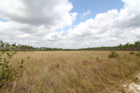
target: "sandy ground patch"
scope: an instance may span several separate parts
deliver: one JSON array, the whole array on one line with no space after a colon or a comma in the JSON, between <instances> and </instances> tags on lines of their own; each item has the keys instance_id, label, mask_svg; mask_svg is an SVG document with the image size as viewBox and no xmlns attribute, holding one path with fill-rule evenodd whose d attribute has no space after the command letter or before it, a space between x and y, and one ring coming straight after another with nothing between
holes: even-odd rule
<instances>
[{"instance_id":1,"label":"sandy ground patch","mask_svg":"<svg viewBox=\"0 0 140 93\"><path fill-rule=\"evenodd\" d=\"M126 93L140 93L140 82L138 83L131 82L130 84L124 84L123 86L125 87ZM140 75L139 73L136 77L139 79L140 79Z\"/></svg>"}]
</instances>

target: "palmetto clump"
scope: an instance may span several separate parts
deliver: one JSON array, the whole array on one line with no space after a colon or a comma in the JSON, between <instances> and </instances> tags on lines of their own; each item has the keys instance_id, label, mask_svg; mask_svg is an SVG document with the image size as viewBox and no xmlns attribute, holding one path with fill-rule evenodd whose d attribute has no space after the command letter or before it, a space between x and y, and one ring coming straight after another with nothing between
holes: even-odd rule
<instances>
[{"instance_id":1,"label":"palmetto clump","mask_svg":"<svg viewBox=\"0 0 140 93\"><path fill-rule=\"evenodd\" d=\"M116 51L111 51L111 55L110 53L109 58L114 58L119 56L118 53L114 52Z\"/></svg>"}]
</instances>

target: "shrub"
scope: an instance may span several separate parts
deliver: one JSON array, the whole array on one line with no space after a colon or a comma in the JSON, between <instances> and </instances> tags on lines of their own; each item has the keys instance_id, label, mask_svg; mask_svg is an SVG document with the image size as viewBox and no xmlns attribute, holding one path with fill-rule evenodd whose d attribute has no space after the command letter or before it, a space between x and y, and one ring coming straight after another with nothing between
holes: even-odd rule
<instances>
[{"instance_id":1,"label":"shrub","mask_svg":"<svg viewBox=\"0 0 140 93\"><path fill-rule=\"evenodd\" d=\"M140 53L137 53L136 56L140 56Z\"/></svg>"},{"instance_id":2,"label":"shrub","mask_svg":"<svg viewBox=\"0 0 140 93\"><path fill-rule=\"evenodd\" d=\"M59 64L57 64L57 68L59 68Z\"/></svg>"},{"instance_id":3,"label":"shrub","mask_svg":"<svg viewBox=\"0 0 140 93\"><path fill-rule=\"evenodd\" d=\"M30 59L32 57L28 56L27 59Z\"/></svg>"},{"instance_id":4,"label":"shrub","mask_svg":"<svg viewBox=\"0 0 140 93\"><path fill-rule=\"evenodd\" d=\"M23 65L22 67L24 61L22 58L18 68L17 69L13 68L11 64L10 65L10 61L14 54L16 54L16 52L7 52L3 51L0 56L0 88L6 84L6 83L11 82L14 80L15 80L16 77L19 71L19 69L23 67Z\"/></svg>"},{"instance_id":5,"label":"shrub","mask_svg":"<svg viewBox=\"0 0 140 93\"><path fill-rule=\"evenodd\" d=\"M130 54L134 54L134 52L130 52Z\"/></svg>"},{"instance_id":6,"label":"shrub","mask_svg":"<svg viewBox=\"0 0 140 93\"><path fill-rule=\"evenodd\" d=\"M111 55L110 53L109 58L112 58L120 56L114 51L111 51Z\"/></svg>"},{"instance_id":7,"label":"shrub","mask_svg":"<svg viewBox=\"0 0 140 93\"><path fill-rule=\"evenodd\" d=\"M126 56L128 55L124 55L124 58L128 57Z\"/></svg>"}]
</instances>

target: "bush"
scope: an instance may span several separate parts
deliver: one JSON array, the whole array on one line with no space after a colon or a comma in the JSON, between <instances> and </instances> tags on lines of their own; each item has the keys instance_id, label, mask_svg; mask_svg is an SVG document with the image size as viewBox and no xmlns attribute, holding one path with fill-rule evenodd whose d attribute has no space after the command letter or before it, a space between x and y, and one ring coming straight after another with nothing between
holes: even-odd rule
<instances>
[{"instance_id":1,"label":"bush","mask_svg":"<svg viewBox=\"0 0 140 93\"><path fill-rule=\"evenodd\" d=\"M16 52L7 52L3 51L0 55L0 88L6 84L13 81L13 79L14 81L19 71L19 69L23 67L23 65L22 67L24 61L22 58L18 68L17 69L13 68L11 64L10 65L10 61L14 54L18 53Z\"/></svg>"},{"instance_id":2,"label":"bush","mask_svg":"<svg viewBox=\"0 0 140 93\"><path fill-rule=\"evenodd\" d=\"M110 53L109 58L112 58L120 56L114 51L111 51L111 55Z\"/></svg>"},{"instance_id":3,"label":"bush","mask_svg":"<svg viewBox=\"0 0 140 93\"><path fill-rule=\"evenodd\" d=\"M140 49L139 52L135 55L138 56L140 57Z\"/></svg>"},{"instance_id":4,"label":"bush","mask_svg":"<svg viewBox=\"0 0 140 93\"><path fill-rule=\"evenodd\" d=\"M137 53L136 56L140 56L140 53Z\"/></svg>"},{"instance_id":5,"label":"bush","mask_svg":"<svg viewBox=\"0 0 140 93\"><path fill-rule=\"evenodd\" d=\"M130 52L130 54L134 54L134 52Z\"/></svg>"}]
</instances>

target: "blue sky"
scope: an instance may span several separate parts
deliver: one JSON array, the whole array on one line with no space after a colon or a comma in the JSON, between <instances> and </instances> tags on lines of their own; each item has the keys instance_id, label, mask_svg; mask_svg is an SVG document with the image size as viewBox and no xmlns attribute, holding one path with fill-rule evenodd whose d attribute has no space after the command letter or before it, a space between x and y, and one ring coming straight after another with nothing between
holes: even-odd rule
<instances>
[{"instance_id":1,"label":"blue sky","mask_svg":"<svg viewBox=\"0 0 140 93\"><path fill-rule=\"evenodd\" d=\"M78 14L75 21L73 22L72 26L67 26L62 30L68 30L69 28L73 28L81 22L85 22L87 19L94 18L97 14L107 12L109 10L113 9L117 9L119 11L122 7L123 9L124 3L120 0L103 0L105 1L101 0L69 0L69 2L71 2L73 6L72 10L69 12L77 12ZM90 11L90 14L88 14L84 16L82 15L88 11ZM57 31L59 32L63 29L59 29Z\"/></svg>"},{"instance_id":2,"label":"blue sky","mask_svg":"<svg viewBox=\"0 0 140 93\"><path fill-rule=\"evenodd\" d=\"M0 18L0 21L4 22L8 22L8 20Z\"/></svg>"},{"instance_id":3,"label":"blue sky","mask_svg":"<svg viewBox=\"0 0 140 93\"><path fill-rule=\"evenodd\" d=\"M132 43L136 41L140 40L140 0L50 0L13 0L15 1L7 0L0 0L0 40L11 43L16 42L18 44L22 44L31 45L36 47L40 47L42 46L46 47L69 48L83 48L90 47L111 46L115 46L120 44L124 44L128 42Z\"/></svg>"},{"instance_id":4,"label":"blue sky","mask_svg":"<svg viewBox=\"0 0 140 93\"><path fill-rule=\"evenodd\" d=\"M121 0L69 0L73 5L73 9L69 12L77 12L79 13L75 22L74 21L74 25L80 23L81 21L83 22L87 20L88 19L93 18L97 15L96 14L107 12L109 10L114 9L121 10L119 9L123 8L124 4ZM83 17L82 18L82 14L88 11L89 9L91 12L90 14Z\"/></svg>"}]
</instances>

